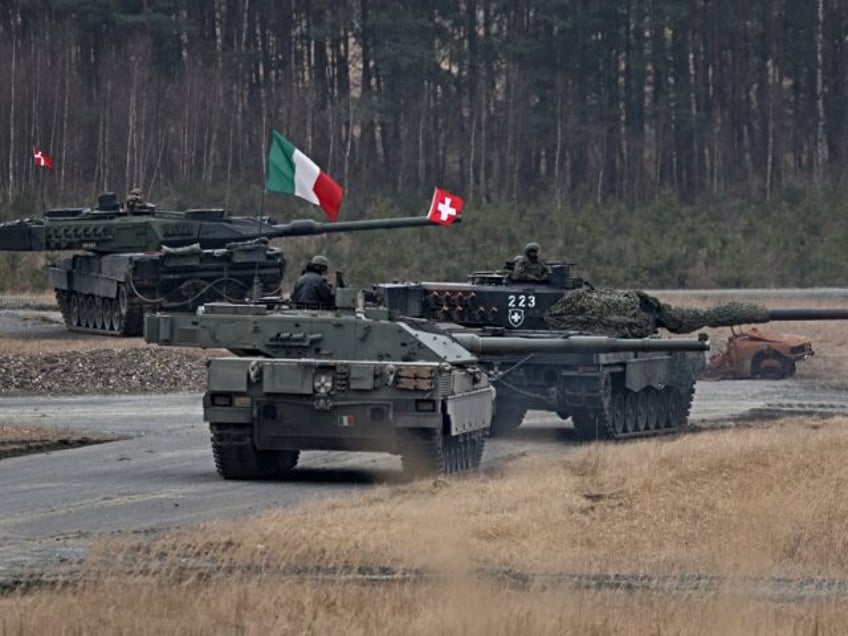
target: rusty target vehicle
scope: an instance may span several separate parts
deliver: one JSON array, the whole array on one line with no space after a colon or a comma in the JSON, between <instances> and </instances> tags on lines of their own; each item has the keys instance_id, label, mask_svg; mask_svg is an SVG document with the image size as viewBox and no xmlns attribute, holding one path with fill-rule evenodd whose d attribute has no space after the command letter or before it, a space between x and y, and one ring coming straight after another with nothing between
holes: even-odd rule
<instances>
[{"instance_id":1,"label":"rusty target vehicle","mask_svg":"<svg viewBox=\"0 0 848 636\"><path fill-rule=\"evenodd\" d=\"M796 363L814 355L811 341L804 336L762 330L756 327L741 328L731 326L731 333L723 350L711 356L703 377L707 379L781 379L793 376L796 371Z\"/></svg>"}]
</instances>

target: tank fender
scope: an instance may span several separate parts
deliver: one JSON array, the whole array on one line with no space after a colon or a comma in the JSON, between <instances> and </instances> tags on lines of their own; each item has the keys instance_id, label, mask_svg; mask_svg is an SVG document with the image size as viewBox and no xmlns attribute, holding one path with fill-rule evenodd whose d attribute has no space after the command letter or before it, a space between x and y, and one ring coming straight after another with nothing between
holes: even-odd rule
<instances>
[{"instance_id":1,"label":"tank fender","mask_svg":"<svg viewBox=\"0 0 848 636\"><path fill-rule=\"evenodd\" d=\"M625 384L626 388L634 392L639 391L649 386L657 388L661 388L667 384L669 380L669 366L667 357L659 358L639 358L630 360L626 362L625 373Z\"/></svg>"},{"instance_id":2,"label":"tank fender","mask_svg":"<svg viewBox=\"0 0 848 636\"><path fill-rule=\"evenodd\" d=\"M495 395L493 387L487 386L476 390L447 397L445 401L445 412L449 416L450 426L450 434L454 436L467 432L488 429L492 418Z\"/></svg>"},{"instance_id":3,"label":"tank fender","mask_svg":"<svg viewBox=\"0 0 848 636\"><path fill-rule=\"evenodd\" d=\"M48 277L51 285L55 288L108 298L117 298L117 281L103 275L87 272L69 272L65 270L51 267L48 271Z\"/></svg>"},{"instance_id":4,"label":"tank fender","mask_svg":"<svg viewBox=\"0 0 848 636\"><path fill-rule=\"evenodd\" d=\"M253 360L248 358L214 358L209 361L207 372L207 389L210 393L217 392L246 393L248 386L248 378Z\"/></svg>"}]
</instances>

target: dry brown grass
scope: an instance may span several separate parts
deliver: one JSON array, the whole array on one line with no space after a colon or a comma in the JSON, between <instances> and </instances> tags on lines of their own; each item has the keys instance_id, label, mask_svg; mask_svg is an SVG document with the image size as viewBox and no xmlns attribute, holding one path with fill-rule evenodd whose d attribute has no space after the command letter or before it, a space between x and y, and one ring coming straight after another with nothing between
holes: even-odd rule
<instances>
[{"instance_id":1,"label":"dry brown grass","mask_svg":"<svg viewBox=\"0 0 848 636\"><path fill-rule=\"evenodd\" d=\"M728 589L704 593L591 591L567 586L516 592L480 579L479 570L506 567L526 573L621 573L654 576L688 574L720 575L733 582L745 577L800 577L848 579L848 464L848 417L825 419L791 418L773 426L727 429L670 439L613 445L585 445L555 461L529 457L481 475L378 487L362 495L312 503L238 522L215 522L150 541L102 539L91 553L86 585L0 600L0 614L9 633L66 633L109 632L140 633L389 633L760 634L840 633L848 620L848 604L838 600L801 601L785 605ZM379 585L336 582L291 582L279 577L297 567L360 571L379 568L430 573L438 578L427 582ZM187 576L185 569L202 565L204 575Z\"/></svg>"},{"instance_id":2,"label":"dry brown grass","mask_svg":"<svg viewBox=\"0 0 848 636\"><path fill-rule=\"evenodd\" d=\"M304 583L279 583L261 579L257 581L229 580L171 586L114 580L74 593L41 593L20 599L0 599L0 634L132 634L136 635L191 634L284 635L288 634L405 635L460 634L472 636L552 635L638 635L642 634L761 635L844 634L842 628L848 621L848 605L835 601L780 604L733 597L723 593L705 595L596 592L564 589L542 592L511 591L472 581L456 581L452 583L381 586Z\"/></svg>"}]
</instances>

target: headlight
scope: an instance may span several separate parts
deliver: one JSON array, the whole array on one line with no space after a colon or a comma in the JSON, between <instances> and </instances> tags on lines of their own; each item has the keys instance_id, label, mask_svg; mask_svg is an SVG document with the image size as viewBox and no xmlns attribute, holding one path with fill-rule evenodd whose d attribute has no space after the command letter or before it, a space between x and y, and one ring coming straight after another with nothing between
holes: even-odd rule
<instances>
[{"instance_id":1,"label":"headlight","mask_svg":"<svg viewBox=\"0 0 848 636\"><path fill-rule=\"evenodd\" d=\"M334 374L332 370L320 370L315 372L313 383L313 386L315 393L324 395L329 393L333 387L333 376Z\"/></svg>"}]
</instances>

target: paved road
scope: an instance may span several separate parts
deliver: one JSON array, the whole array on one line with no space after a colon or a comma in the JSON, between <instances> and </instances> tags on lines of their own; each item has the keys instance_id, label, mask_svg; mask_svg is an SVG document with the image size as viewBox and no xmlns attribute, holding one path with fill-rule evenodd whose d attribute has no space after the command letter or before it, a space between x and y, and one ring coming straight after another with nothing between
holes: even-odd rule
<instances>
[{"instance_id":1,"label":"paved road","mask_svg":"<svg viewBox=\"0 0 848 636\"><path fill-rule=\"evenodd\" d=\"M81 558L94 535L118 531L141 531L184 525L203 520L238 517L281 506L289 506L305 498L348 492L373 484L402 480L399 460L389 455L327 452L306 452L293 481L237 482L220 480L214 471L198 393L159 395L0 398L0 421L30 421L57 428L114 433L129 437L121 441L0 461L0 583L30 568L42 569L58 562ZM794 380L779 382L700 382L691 419L702 424L766 411L848 413L848 396L821 386ZM484 466L521 453L559 455L571 447L566 423L546 413L531 412L516 439L488 441Z\"/></svg>"}]
</instances>

